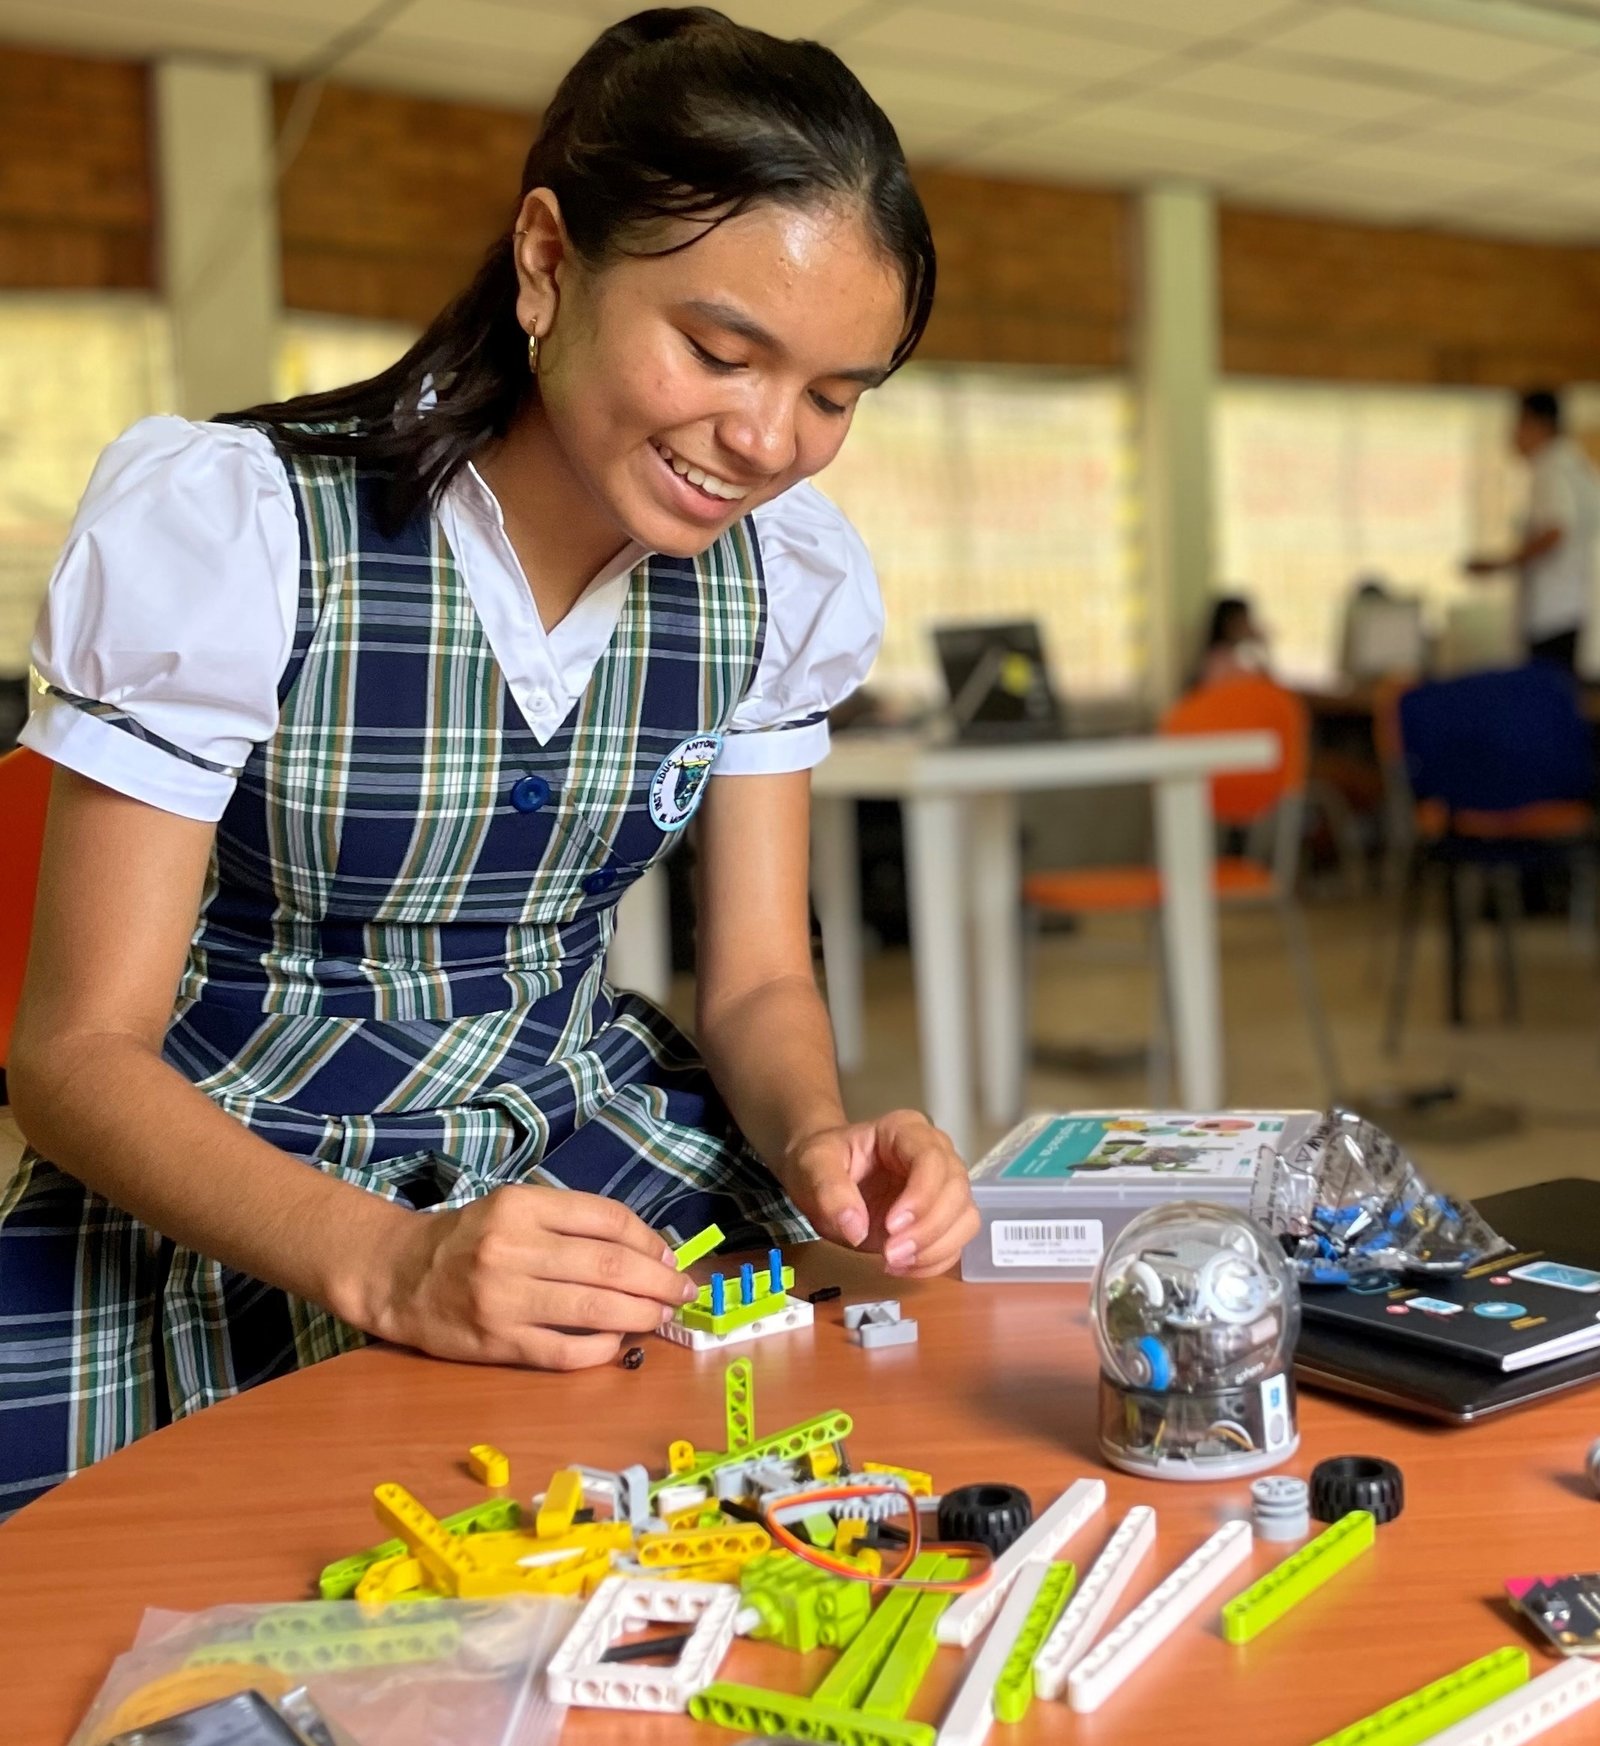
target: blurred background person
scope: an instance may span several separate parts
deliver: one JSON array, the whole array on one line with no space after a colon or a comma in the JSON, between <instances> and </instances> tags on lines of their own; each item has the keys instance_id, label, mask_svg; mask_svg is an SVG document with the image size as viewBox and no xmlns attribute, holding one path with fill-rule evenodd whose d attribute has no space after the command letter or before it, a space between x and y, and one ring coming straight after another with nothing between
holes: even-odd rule
<instances>
[{"instance_id":1,"label":"blurred background person","mask_svg":"<svg viewBox=\"0 0 1600 1746\"><path fill-rule=\"evenodd\" d=\"M1464 566L1471 575L1487 576L1508 572L1519 578L1519 621L1528 656L1576 670L1579 643L1590 612L1595 583L1596 542L1600 535L1600 479L1584 450L1564 432L1561 403L1550 389L1533 389L1521 395L1512 446L1529 464L1529 490L1521 542L1504 556L1474 556Z\"/></svg>"}]
</instances>

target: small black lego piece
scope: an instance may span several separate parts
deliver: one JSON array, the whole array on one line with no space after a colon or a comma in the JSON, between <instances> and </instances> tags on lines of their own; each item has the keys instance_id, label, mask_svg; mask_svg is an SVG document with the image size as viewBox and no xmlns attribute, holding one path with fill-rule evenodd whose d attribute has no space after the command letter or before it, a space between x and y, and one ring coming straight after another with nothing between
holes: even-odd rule
<instances>
[{"instance_id":1,"label":"small black lego piece","mask_svg":"<svg viewBox=\"0 0 1600 1746\"><path fill-rule=\"evenodd\" d=\"M612 1645L599 1657L603 1663L634 1662L668 1656L676 1659L691 1640L693 1631L683 1631Z\"/></svg>"},{"instance_id":2,"label":"small black lego piece","mask_svg":"<svg viewBox=\"0 0 1600 1746\"><path fill-rule=\"evenodd\" d=\"M1033 1519L1031 1502L1026 1492L1013 1485L993 1483L964 1486L943 1495L937 1513L939 1535L942 1540L973 1542L987 1546L996 1557L1018 1539Z\"/></svg>"},{"instance_id":3,"label":"small black lego piece","mask_svg":"<svg viewBox=\"0 0 1600 1746\"><path fill-rule=\"evenodd\" d=\"M645 1360L645 1353L642 1346L632 1346L624 1352L620 1361L623 1368L630 1370L637 1370L642 1367Z\"/></svg>"},{"instance_id":4,"label":"small black lego piece","mask_svg":"<svg viewBox=\"0 0 1600 1746\"><path fill-rule=\"evenodd\" d=\"M808 1294L808 1302L814 1305L834 1300L842 1296L842 1287L835 1285L816 1289Z\"/></svg>"},{"instance_id":5,"label":"small black lego piece","mask_svg":"<svg viewBox=\"0 0 1600 1746\"><path fill-rule=\"evenodd\" d=\"M1329 1458L1317 1464L1310 1477L1310 1512L1316 1520L1333 1524L1353 1510L1369 1511L1379 1525L1393 1521L1404 1509L1404 1487L1402 1471L1393 1463L1378 1457L1351 1455Z\"/></svg>"}]
</instances>

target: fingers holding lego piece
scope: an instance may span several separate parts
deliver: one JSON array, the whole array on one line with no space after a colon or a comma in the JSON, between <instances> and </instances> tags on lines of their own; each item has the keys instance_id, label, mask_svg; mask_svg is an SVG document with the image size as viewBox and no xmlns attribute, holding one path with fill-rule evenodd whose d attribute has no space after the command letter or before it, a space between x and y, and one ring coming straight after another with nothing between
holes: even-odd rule
<instances>
[{"instance_id":1,"label":"fingers holding lego piece","mask_svg":"<svg viewBox=\"0 0 1600 1746\"><path fill-rule=\"evenodd\" d=\"M608 1362L617 1355L621 1335L650 1332L693 1288L672 1266L662 1240L628 1209L599 1197L558 1189L517 1185L498 1190L464 1207L414 1215L408 1238L391 1258L370 1331L385 1339L457 1360L521 1364L563 1370Z\"/></svg>"}]
</instances>

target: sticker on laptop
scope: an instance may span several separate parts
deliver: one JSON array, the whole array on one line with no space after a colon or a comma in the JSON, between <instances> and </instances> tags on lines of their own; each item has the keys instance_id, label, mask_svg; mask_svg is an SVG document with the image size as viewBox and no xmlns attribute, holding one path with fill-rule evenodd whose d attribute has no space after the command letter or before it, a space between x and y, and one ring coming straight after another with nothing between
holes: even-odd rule
<instances>
[{"instance_id":1,"label":"sticker on laptop","mask_svg":"<svg viewBox=\"0 0 1600 1746\"><path fill-rule=\"evenodd\" d=\"M1515 1320L1526 1315L1527 1311L1524 1305L1508 1300L1486 1300L1475 1303L1472 1307L1474 1313L1480 1317L1493 1320Z\"/></svg>"},{"instance_id":2,"label":"sticker on laptop","mask_svg":"<svg viewBox=\"0 0 1600 1746\"><path fill-rule=\"evenodd\" d=\"M1463 1306L1448 1301L1422 1296L1407 1299L1409 1309L1441 1317L1448 1317L1462 1313Z\"/></svg>"},{"instance_id":3,"label":"sticker on laptop","mask_svg":"<svg viewBox=\"0 0 1600 1746\"><path fill-rule=\"evenodd\" d=\"M1511 1270L1512 1277L1555 1288L1585 1294L1600 1293L1600 1272L1567 1264L1541 1260Z\"/></svg>"}]
</instances>

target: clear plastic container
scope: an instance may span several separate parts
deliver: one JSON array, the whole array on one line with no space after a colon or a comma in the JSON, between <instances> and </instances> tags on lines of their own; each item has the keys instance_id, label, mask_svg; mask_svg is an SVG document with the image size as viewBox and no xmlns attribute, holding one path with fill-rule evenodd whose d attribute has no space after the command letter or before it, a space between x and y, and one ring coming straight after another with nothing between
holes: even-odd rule
<instances>
[{"instance_id":1,"label":"clear plastic container","mask_svg":"<svg viewBox=\"0 0 1600 1746\"><path fill-rule=\"evenodd\" d=\"M1100 1433L1102 1452L1114 1466L1142 1476L1181 1480L1225 1479L1255 1473L1279 1464L1298 1448L1291 1360L1299 1324L1298 1283L1275 1238L1246 1216L1228 1208L1183 1200L1150 1210L1130 1222L1107 1248L1093 1281L1093 1319L1101 1366Z\"/></svg>"}]
</instances>

